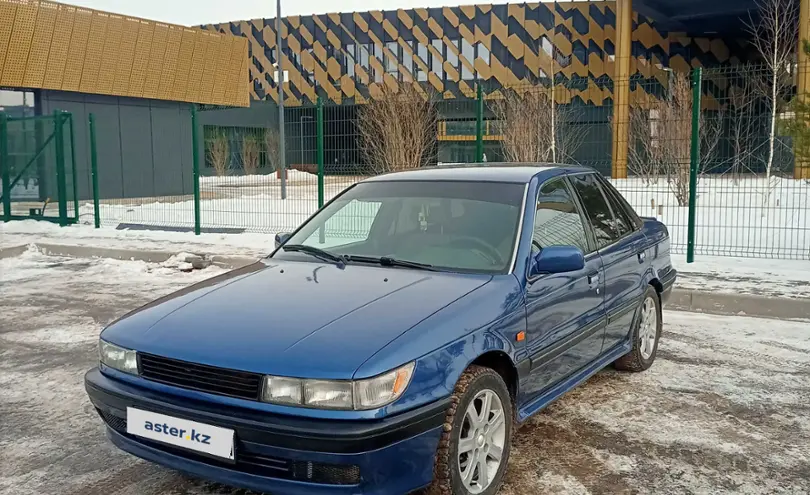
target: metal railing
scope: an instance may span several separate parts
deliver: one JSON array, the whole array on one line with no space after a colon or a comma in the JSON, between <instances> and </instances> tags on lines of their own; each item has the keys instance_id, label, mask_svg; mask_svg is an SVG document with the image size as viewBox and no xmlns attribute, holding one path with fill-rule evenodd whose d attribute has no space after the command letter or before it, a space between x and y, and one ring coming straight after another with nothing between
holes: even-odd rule
<instances>
[{"instance_id":1,"label":"metal railing","mask_svg":"<svg viewBox=\"0 0 810 495\"><path fill-rule=\"evenodd\" d=\"M400 165L376 163L370 151L375 136L395 150L403 146L394 133L367 125L374 101L391 96L383 93L367 100L294 107L285 109L285 177L281 176L277 108L273 105L254 105L241 120L238 108L191 111L190 163L183 168L183 191L140 198L98 198L80 208L96 217L96 224L192 230L196 232L278 232L292 230L338 193L358 181L381 172L431 163L518 161L567 163L589 166L605 174L640 215L658 217L670 228L673 252L694 255L743 256L810 260L810 158L802 131L810 126L810 114L795 103L805 98L793 90L780 92L775 101L766 89L772 74L766 66L732 66L681 73L661 69L631 78L628 117L614 117L611 95L617 83L606 77L589 80L538 80L536 84L493 89L480 84L470 96L452 99L422 91L422 103L414 104L396 96L401 109L380 125L401 125L399 133L409 136L421 128L405 125L406 118L425 118L423 129L431 136L420 158L402 155ZM217 112L228 112L228 119L219 119ZM356 221L367 222L365 212ZM342 228L352 232L348 220ZM287 197L281 196L283 181Z\"/></svg>"}]
</instances>

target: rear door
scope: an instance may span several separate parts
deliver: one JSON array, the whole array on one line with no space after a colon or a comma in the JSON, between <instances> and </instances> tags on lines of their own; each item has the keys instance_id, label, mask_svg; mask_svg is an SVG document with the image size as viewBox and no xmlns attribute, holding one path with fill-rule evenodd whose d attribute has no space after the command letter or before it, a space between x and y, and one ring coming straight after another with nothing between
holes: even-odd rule
<instances>
[{"instance_id":1,"label":"rear door","mask_svg":"<svg viewBox=\"0 0 810 495\"><path fill-rule=\"evenodd\" d=\"M576 272L538 276L527 281L526 296L528 327L527 345L531 359L532 372L525 388L528 398L535 396L594 361L601 353L606 318L603 304L602 261L585 227L586 219L580 210L570 185L564 176L549 180L541 186L536 202L532 243L532 258L544 247L556 245L571 245L581 248L585 256L585 269Z\"/></svg>"},{"instance_id":2,"label":"rear door","mask_svg":"<svg viewBox=\"0 0 810 495\"><path fill-rule=\"evenodd\" d=\"M640 300L645 258L644 248L646 241L637 219L631 218L617 198L618 193L596 173L575 174L571 178L592 226L604 267L605 299L605 307L607 315L607 325L605 333L604 352L612 348L628 338L632 321Z\"/></svg>"}]
</instances>

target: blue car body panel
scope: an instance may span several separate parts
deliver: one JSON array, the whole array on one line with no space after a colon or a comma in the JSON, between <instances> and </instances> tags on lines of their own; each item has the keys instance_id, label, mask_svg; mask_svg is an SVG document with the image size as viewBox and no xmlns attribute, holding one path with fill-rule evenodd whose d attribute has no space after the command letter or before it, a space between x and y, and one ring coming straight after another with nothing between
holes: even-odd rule
<instances>
[{"instance_id":1,"label":"blue car body panel","mask_svg":"<svg viewBox=\"0 0 810 495\"><path fill-rule=\"evenodd\" d=\"M105 341L143 353L220 368L280 376L344 380L371 378L413 361L416 365L406 393L390 405L366 411L324 410L280 405L210 393L153 381L102 366L88 372L85 382L91 400L107 423L108 435L115 445L138 456L191 474L250 489L280 493L406 493L430 483L445 410L458 378L471 364L486 357L500 359L511 366L517 416L521 422L631 349L631 328L645 290L653 285L665 301L677 276L669 257L670 242L666 227L655 219L641 218L636 230L613 244L586 254L583 270L530 277L533 260L531 243L538 192L547 180L594 171L578 167L515 166L432 169L378 176L367 181L428 180L467 180L524 184L525 190L521 227L509 273L489 275L436 272L354 264L267 259L192 286L133 311L107 327L101 335ZM359 466L363 481L352 485L313 483L262 474L163 447L128 434L119 427L128 407L136 407L235 429L241 453L285 460Z\"/></svg>"}]
</instances>

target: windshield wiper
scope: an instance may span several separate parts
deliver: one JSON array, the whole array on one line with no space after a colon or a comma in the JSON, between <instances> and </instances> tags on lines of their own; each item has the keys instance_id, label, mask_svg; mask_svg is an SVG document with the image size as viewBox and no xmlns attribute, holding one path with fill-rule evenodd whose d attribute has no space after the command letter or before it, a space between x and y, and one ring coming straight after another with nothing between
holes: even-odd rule
<instances>
[{"instance_id":1,"label":"windshield wiper","mask_svg":"<svg viewBox=\"0 0 810 495\"><path fill-rule=\"evenodd\" d=\"M319 258L323 260L341 264L347 264L347 258L344 256L335 254L310 245L298 244L288 244L282 246L282 250L292 252L299 252L306 253Z\"/></svg>"},{"instance_id":2,"label":"windshield wiper","mask_svg":"<svg viewBox=\"0 0 810 495\"><path fill-rule=\"evenodd\" d=\"M389 257L376 257L357 255L344 255L345 259L350 262L355 262L374 263L383 266L396 266L429 271L440 271L432 265L423 263L396 259Z\"/></svg>"}]
</instances>

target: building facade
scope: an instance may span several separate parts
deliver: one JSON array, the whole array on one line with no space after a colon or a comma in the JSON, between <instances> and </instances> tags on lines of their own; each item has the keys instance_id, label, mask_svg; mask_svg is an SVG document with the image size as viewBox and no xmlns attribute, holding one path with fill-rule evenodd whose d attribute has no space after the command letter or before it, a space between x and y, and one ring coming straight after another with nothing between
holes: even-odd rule
<instances>
[{"instance_id":1,"label":"building facade","mask_svg":"<svg viewBox=\"0 0 810 495\"><path fill-rule=\"evenodd\" d=\"M14 119L47 115L57 111L71 112L73 119L72 151L67 155L75 159L76 194L83 199L91 197L88 116L93 113L96 119L99 172L99 191L102 198L158 196L192 192L190 111L192 104L209 104L245 107L251 103L248 85L248 42L244 38L45 1L0 0L0 108L10 120L6 126L9 154L4 169L11 183L22 173L18 184L27 184L31 187L11 189L43 200L56 194L45 175L55 175L42 162L47 153L40 153L39 166L31 160L46 143L49 132L40 125Z\"/></svg>"}]
</instances>

